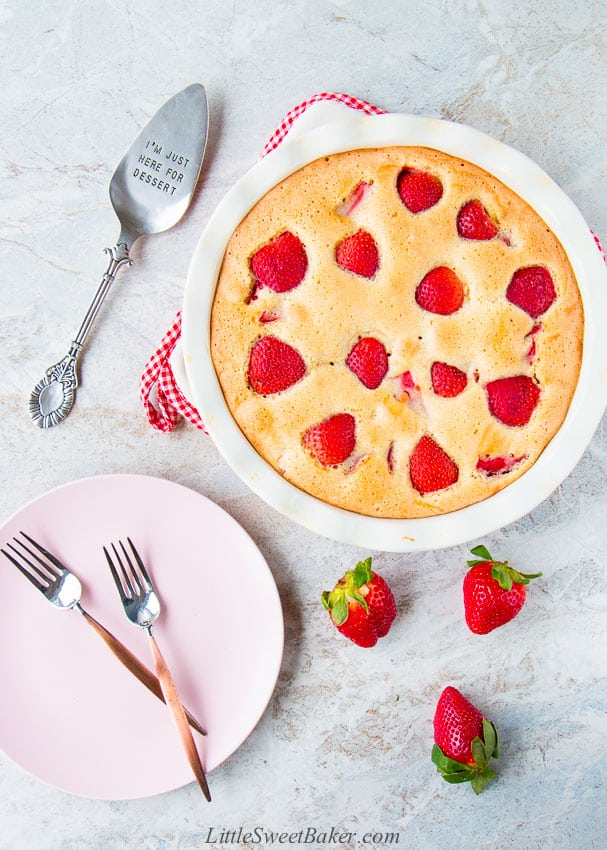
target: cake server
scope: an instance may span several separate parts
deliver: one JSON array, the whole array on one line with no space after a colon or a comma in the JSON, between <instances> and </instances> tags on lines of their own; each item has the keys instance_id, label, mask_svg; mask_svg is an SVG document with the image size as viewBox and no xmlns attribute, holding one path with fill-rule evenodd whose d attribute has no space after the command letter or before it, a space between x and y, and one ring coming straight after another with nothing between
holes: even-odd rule
<instances>
[{"instance_id":1,"label":"cake server","mask_svg":"<svg viewBox=\"0 0 607 850\"><path fill-rule=\"evenodd\" d=\"M208 112L205 88L199 84L192 84L166 102L141 131L116 168L109 184L110 200L122 227L116 245L104 250L109 256L108 266L68 352L61 360L46 369L45 374L32 391L29 404L30 416L35 424L45 429L62 422L72 409L78 384L76 364L88 334L119 269L132 262L128 252L139 237L164 231L175 225L182 217L190 204L199 175L206 145L208 126Z\"/></svg>"}]
</instances>

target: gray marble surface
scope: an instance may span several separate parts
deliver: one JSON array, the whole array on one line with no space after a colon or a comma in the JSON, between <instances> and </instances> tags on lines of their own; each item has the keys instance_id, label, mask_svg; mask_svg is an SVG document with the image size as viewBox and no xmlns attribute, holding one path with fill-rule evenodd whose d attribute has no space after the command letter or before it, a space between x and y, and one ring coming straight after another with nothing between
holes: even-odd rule
<instances>
[{"instance_id":1,"label":"gray marble surface","mask_svg":"<svg viewBox=\"0 0 607 850\"><path fill-rule=\"evenodd\" d=\"M185 272L198 235L219 199L252 162L287 109L320 90L346 91L390 109L443 117L470 124L518 148L536 160L572 197L595 232L607 242L607 156L606 17L604 0L573 4L560 0L435 0L374 4L363 2L161 2L157 0L4 1L0 7L2 133L0 349L2 423L0 517L5 519L24 503L59 483L114 471L145 473L178 481L212 498L240 521L262 549L277 580L286 618L286 652L275 696L258 726L240 750L211 776L215 802L203 806L194 784L157 798L128 802L94 802L53 790L0 755L0 849L166 849L272 845L238 840L238 828L320 833L308 846L362 847L365 833L379 833L370 846L385 847L392 832L405 850L532 850L585 850L605 848L607 763L606 514L607 435L604 420L575 472L534 512L483 541L497 553L545 572L522 615L505 629L477 639L463 625L460 594L467 546L416 555L376 554L376 563L393 587L401 613L389 637L368 653L350 645L331 630L318 603L319 592L366 551L319 538L278 515L247 490L220 458L209 439L184 424L168 436L151 431L138 404L138 382L142 367L180 305ZM212 118L209 149L195 204L177 229L137 244L134 267L122 275L95 329L82 364L77 406L63 426L42 434L28 420L26 397L45 366L62 354L106 265L101 251L119 232L106 194L109 177L123 150L163 99L194 80L206 84ZM443 784L429 761L434 703L447 683L457 685L489 712L503 734L500 780L478 799L468 787Z\"/></svg>"}]
</instances>

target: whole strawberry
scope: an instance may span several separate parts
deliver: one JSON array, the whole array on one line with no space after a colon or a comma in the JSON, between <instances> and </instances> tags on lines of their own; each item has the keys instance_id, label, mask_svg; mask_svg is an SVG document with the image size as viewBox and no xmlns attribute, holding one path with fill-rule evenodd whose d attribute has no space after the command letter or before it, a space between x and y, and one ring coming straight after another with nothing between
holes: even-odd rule
<instances>
[{"instance_id":1,"label":"whole strawberry","mask_svg":"<svg viewBox=\"0 0 607 850\"><path fill-rule=\"evenodd\" d=\"M434 744L431 758L441 776L449 783L460 783L470 781L475 794L480 794L497 776L489 764L491 757L497 758L499 754L498 736L494 725L454 687L448 686L443 691L437 703L434 718Z\"/></svg>"},{"instance_id":2,"label":"whole strawberry","mask_svg":"<svg viewBox=\"0 0 607 850\"><path fill-rule=\"evenodd\" d=\"M486 634L513 619L520 611L526 601L526 586L532 579L540 577L543 573L527 574L521 573L509 566L507 561L501 562L493 560L487 548L481 545L470 551L477 559L468 561L469 570L464 579L463 588L465 615L466 622L471 631L477 634Z\"/></svg>"},{"instance_id":3,"label":"whole strawberry","mask_svg":"<svg viewBox=\"0 0 607 850\"><path fill-rule=\"evenodd\" d=\"M379 639L387 634L397 614L396 604L392 593L385 580L371 569L372 560L370 557L364 561L359 562L354 569L347 572L337 583L332 591L324 591L321 596L322 602L339 632L361 647L373 647Z\"/></svg>"}]
</instances>

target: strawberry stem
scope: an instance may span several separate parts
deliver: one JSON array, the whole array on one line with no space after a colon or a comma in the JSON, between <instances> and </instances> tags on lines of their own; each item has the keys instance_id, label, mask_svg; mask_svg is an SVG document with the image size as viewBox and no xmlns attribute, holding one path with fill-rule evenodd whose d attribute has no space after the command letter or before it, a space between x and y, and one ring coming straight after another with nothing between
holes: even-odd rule
<instances>
[{"instance_id":1,"label":"strawberry stem","mask_svg":"<svg viewBox=\"0 0 607 850\"><path fill-rule=\"evenodd\" d=\"M492 577L497 581L501 588L507 591L511 590L513 584L527 585L531 580L542 576L541 572L530 574L523 573L511 567L507 561L501 562L493 559L487 548L482 544L470 550L477 558L473 560L468 560L467 564L470 568L483 563L490 563L492 566Z\"/></svg>"},{"instance_id":2,"label":"strawberry stem","mask_svg":"<svg viewBox=\"0 0 607 850\"><path fill-rule=\"evenodd\" d=\"M471 741L471 749L474 759L473 764L466 764L450 758L435 743L432 749L431 760L436 765L438 773L449 783L461 783L469 781L475 793L479 794L496 778L496 774L489 765L490 758L498 758L499 748L497 732L493 723L483 717L482 723L483 737L477 736Z\"/></svg>"},{"instance_id":3,"label":"strawberry stem","mask_svg":"<svg viewBox=\"0 0 607 850\"><path fill-rule=\"evenodd\" d=\"M369 557L364 561L358 562L354 569L347 571L332 591L324 591L321 595L322 605L328 610L335 625L343 625L348 618L350 602L357 602L368 612L368 605L362 590L372 579L373 575L371 567L373 558Z\"/></svg>"}]
</instances>

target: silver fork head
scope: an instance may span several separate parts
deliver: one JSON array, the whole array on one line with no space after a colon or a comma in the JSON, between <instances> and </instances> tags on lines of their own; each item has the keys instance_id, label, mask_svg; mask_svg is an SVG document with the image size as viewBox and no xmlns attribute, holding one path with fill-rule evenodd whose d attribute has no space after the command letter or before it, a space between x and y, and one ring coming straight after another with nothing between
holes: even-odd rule
<instances>
[{"instance_id":1,"label":"silver fork head","mask_svg":"<svg viewBox=\"0 0 607 850\"><path fill-rule=\"evenodd\" d=\"M23 531L19 534L28 541L30 545L26 545L21 538L13 537L16 546L11 543L5 543L6 548L0 549L3 555L16 566L19 570L52 604L61 609L69 609L75 607L80 602L82 589L79 579L52 554Z\"/></svg>"},{"instance_id":2,"label":"silver fork head","mask_svg":"<svg viewBox=\"0 0 607 850\"><path fill-rule=\"evenodd\" d=\"M118 547L112 543L113 558L107 548L103 547L108 564L122 602L127 618L133 623L150 631L152 625L160 614L160 603L144 564L131 539L127 538L130 552L121 540Z\"/></svg>"}]
</instances>

